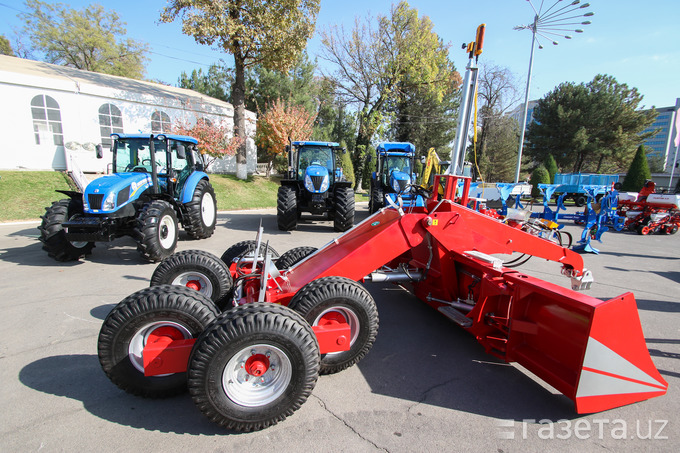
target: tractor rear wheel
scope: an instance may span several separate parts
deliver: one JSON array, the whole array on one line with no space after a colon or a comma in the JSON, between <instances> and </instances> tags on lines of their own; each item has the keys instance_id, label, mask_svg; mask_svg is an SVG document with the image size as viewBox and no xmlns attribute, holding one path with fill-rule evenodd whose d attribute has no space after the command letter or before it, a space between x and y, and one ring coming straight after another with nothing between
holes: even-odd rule
<instances>
[{"instance_id":1,"label":"tractor rear wheel","mask_svg":"<svg viewBox=\"0 0 680 453\"><path fill-rule=\"evenodd\" d=\"M209 238L213 234L216 224L216 206L214 190L212 186L207 180L203 179L197 185L191 202L186 204L187 213L184 220L184 228L188 235L196 239L200 239Z\"/></svg>"},{"instance_id":2,"label":"tractor rear wheel","mask_svg":"<svg viewBox=\"0 0 680 453\"><path fill-rule=\"evenodd\" d=\"M138 216L135 229L137 240L137 248L144 259L153 262L159 261L173 253L176 247L178 236L178 224L176 212L172 206L168 202L161 200L156 200L145 205Z\"/></svg>"},{"instance_id":3,"label":"tractor rear wheel","mask_svg":"<svg viewBox=\"0 0 680 453\"><path fill-rule=\"evenodd\" d=\"M145 376L144 371L142 353L150 334L161 330L176 339L184 339L195 338L217 318L219 312L210 299L190 289L178 286L164 285L144 289L132 294L119 303L107 316L100 330L98 341L98 357L103 370L112 382L124 391L139 396L155 398L171 396L186 391L186 372L155 376Z\"/></svg>"},{"instance_id":4,"label":"tractor rear wheel","mask_svg":"<svg viewBox=\"0 0 680 453\"><path fill-rule=\"evenodd\" d=\"M296 313L286 307L269 303L250 303L235 308L222 314L201 336L194 347L188 370L188 386L195 404L210 420L226 428L238 431L256 431L275 424L292 414L305 402L315 386L319 372L319 359L318 344L313 331L306 321Z\"/></svg>"},{"instance_id":5,"label":"tractor rear wheel","mask_svg":"<svg viewBox=\"0 0 680 453\"><path fill-rule=\"evenodd\" d=\"M322 324L324 319L344 319L351 327L350 351L346 351L324 354L321 360L320 374L330 374L338 372L352 366L364 357L370 350L376 338L378 329L378 312L374 300L370 294L361 284L344 277L329 276L316 279L309 283L299 290L290 302L289 307L301 314L311 326Z\"/></svg>"},{"instance_id":6,"label":"tractor rear wheel","mask_svg":"<svg viewBox=\"0 0 680 453\"><path fill-rule=\"evenodd\" d=\"M338 232L343 232L349 230L354 225L355 205L354 189L348 187L340 187L335 190L333 205L334 211L334 215L333 219L334 223L334 230Z\"/></svg>"},{"instance_id":7,"label":"tractor rear wheel","mask_svg":"<svg viewBox=\"0 0 680 453\"><path fill-rule=\"evenodd\" d=\"M40 233L40 240L43 244L43 249L47 251L49 256L60 262L78 260L80 257L89 255L94 247L94 242L81 241L83 242L69 241L66 237L66 232L61 224L75 216L83 214L83 208L82 201L73 199L63 199L53 203L41 217L42 221L39 227Z\"/></svg>"},{"instance_id":8,"label":"tractor rear wheel","mask_svg":"<svg viewBox=\"0 0 680 453\"><path fill-rule=\"evenodd\" d=\"M150 281L150 286L156 286L168 284L188 287L197 291L212 300L219 308L223 309L233 284L231 275L228 268L222 260L213 254L199 250L184 250L176 253L162 260L155 270Z\"/></svg>"},{"instance_id":9,"label":"tractor rear wheel","mask_svg":"<svg viewBox=\"0 0 680 453\"><path fill-rule=\"evenodd\" d=\"M296 230L298 217L297 207L296 192L293 187L283 185L278 188L277 201L277 223L279 230L286 231Z\"/></svg>"},{"instance_id":10,"label":"tractor rear wheel","mask_svg":"<svg viewBox=\"0 0 680 453\"><path fill-rule=\"evenodd\" d=\"M318 250L316 247L306 246L301 246L289 250L281 255L281 257L277 259L276 265L279 270L288 269L292 267L310 255Z\"/></svg>"}]
</instances>

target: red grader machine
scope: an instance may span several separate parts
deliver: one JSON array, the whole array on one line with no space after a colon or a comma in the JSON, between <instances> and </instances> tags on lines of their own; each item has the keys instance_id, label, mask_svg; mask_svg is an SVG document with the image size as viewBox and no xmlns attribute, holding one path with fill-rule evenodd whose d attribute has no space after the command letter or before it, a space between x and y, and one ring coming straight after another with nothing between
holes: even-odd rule
<instances>
[{"instance_id":1,"label":"red grader machine","mask_svg":"<svg viewBox=\"0 0 680 453\"><path fill-rule=\"evenodd\" d=\"M151 286L127 297L112 310L101 328L98 344L99 359L106 374L115 384L129 393L149 397L163 397L188 389L197 407L211 420L231 430L250 431L266 428L293 414L310 395L320 374L336 373L360 361L369 351L379 330L376 304L362 282L393 282L411 290L416 297L473 335L488 353L507 362L517 362L572 400L578 413L593 413L666 394L667 384L654 365L647 350L633 294L626 293L605 302L574 291L589 288L592 278L579 254L467 208L470 178L438 174L424 207L401 209L384 208L318 250L309 247L294 249L278 257L274 249L260 240L238 243L220 258L205 252L187 251L170 256L157 267ZM570 290L505 267L494 254L506 254L521 252L558 263L563 274L572 280Z\"/></svg>"}]
</instances>

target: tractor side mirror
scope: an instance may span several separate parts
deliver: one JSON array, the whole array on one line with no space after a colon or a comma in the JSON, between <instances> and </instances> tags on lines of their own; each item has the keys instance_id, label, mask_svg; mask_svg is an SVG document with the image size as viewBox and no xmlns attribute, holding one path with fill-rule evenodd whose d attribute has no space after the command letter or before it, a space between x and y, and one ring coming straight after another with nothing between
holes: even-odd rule
<instances>
[{"instance_id":1,"label":"tractor side mirror","mask_svg":"<svg viewBox=\"0 0 680 453\"><path fill-rule=\"evenodd\" d=\"M101 144L97 144L95 148L96 152L96 158L98 159L102 159L103 157L103 148Z\"/></svg>"},{"instance_id":2,"label":"tractor side mirror","mask_svg":"<svg viewBox=\"0 0 680 453\"><path fill-rule=\"evenodd\" d=\"M285 145L285 153L288 154L290 153L291 149L290 145Z\"/></svg>"},{"instance_id":3,"label":"tractor side mirror","mask_svg":"<svg viewBox=\"0 0 680 453\"><path fill-rule=\"evenodd\" d=\"M427 160L426 156L420 156L420 162L423 164L425 164Z\"/></svg>"},{"instance_id":4,"label":"tractor side mirror","mask_svg":"<svg viewBox=\"0 0 680 453\"><path fill-rule=\"evenodd\" d=\"M347 149L346 148L342 148L342 154L346 154L347 153Z\"/></svg>"},{"instance_id":5,"label":"tractor side mirror","mask_svg":"<svg viewBox=\"0 0 680 453\"><path fill-rule=\"evenodd\" d=\"M177 144L177 150L176 148L177 157L180 159L186 159L186 150L184 145L182 144Z\"/></svg>"}]
</instances>

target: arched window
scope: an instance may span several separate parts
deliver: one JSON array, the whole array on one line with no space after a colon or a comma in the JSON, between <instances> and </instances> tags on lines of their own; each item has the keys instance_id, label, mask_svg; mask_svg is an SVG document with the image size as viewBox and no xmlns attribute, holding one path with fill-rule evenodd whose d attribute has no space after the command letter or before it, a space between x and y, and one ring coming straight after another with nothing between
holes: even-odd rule
<instances>
[{"instance_id":1,"label":"arched window","mask_svg":"<svg viewBox=\"0 0 680 453\"><path fill-rule=\"evenodd\" d=\"M165 113L157 110L152 114L151 121L151 129L153 134L160 133L169 133L171 129L171 125L169 116Z\"/></svg>"},{"instance_id":2,"label":"arched window","mask_svg":"<svg viewBox=\"0 0 680 453\"><path fill-rule=\"evenodd\" d=\"M62 126L59 106L55 99L46 95L37 95L31 101L31 107L35 137L36 144L41 145L52 145L63 146L64 143Z\"/></svg>"},{"instance_id":3,"label":"arched window","mask_svg":"<svg viewBox=\"0 0 680 453\"><path fill-rule=\"evenodd\" d=\"M110 134L115 133L123 133L123 122L121 112L119 108L112 104L107 103L99 107L99 119L101 142L103 146L111 148L112 143Z\"/></svg>"}]
</instances>

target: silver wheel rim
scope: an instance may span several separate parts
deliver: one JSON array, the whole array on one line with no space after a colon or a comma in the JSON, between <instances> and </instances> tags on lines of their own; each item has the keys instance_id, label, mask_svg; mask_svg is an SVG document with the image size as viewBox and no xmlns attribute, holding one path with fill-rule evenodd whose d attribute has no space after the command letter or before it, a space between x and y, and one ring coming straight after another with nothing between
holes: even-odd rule
<instances>
[{"instance_id":1,"label":"silver wheel rim","mask_svg":"<svg viewBox=\"0 0 680 453\"><path fill-rule=\"evenodd\" d=\"M174 244L176 233L175 223L170 215L167 215L162 217L161 221L159 222L158 229L159 241L162 247L167 250L171 248Z\"/></svg>"},{"instance_id":2,"label":"silver wheel rim","mask_svg":"<svg viewBox=\"0 0 680 453\"><path fill-rule=\"evenodd\" d=\"M142 352L147 343L149 336L157 329L163 327L170 327L175 329L183 335L184 339L192 338L192 335L186 327L177 323L169 321L158 321L147 324L136 332L133 336L128 346L128 357L133 366L142 373L144 373L144 369Z\"/></svg>"},{"instance_id":3,"label":"silver wheel rim","mask_svg":"<svg viewBox=\"0 0 680 453\"><path fill-rule=\"evenodd\" d=\"M314 321L312 325L317 326L322 318L326 315L332 313L337 313L341 314L349 325L351 330L350 341L350 348L355 342L359 335L360 322L358 317L354 311L346 307L331 307L320 313ZM342 352L328 353L326 355L340 354L345 351L340 351Z\"/></svg>"},{"instance_id":4,"label":"silver wheel rim","mask_svg":"<svg viewBox=\"0 0 680 453\"><path fill-rule=\"evenodd\" d=\"M194 285L188 286L193 282L197 283L199 287L198 292L207 296L207 297L211 297L213 293L213 286L210 280L203 274L196 272L190 272L192 271L179 274L171 283L173 285L184 286L196 290Z\"/></svg>"},{"instance_id":5,"label":"silver wheel rim","mask_svg":"<svg viewBox=\"0 0 680 453\"><path fill-rule=\"evenodd\" d=\"M231 358L225 367L222 376L222 386L228 398L236 404L246 407L256 407L268 404L280 397L287 389L292 377L292 366L289 358L282 350L274 346L265 344L257 344L242 349ZM260 368L261 374L250 374L247 367L253 358L266 357L266 365Z\"/></svg>"},{"instance_id":6,"label":"silver wheel rim","mask_svg":"<svg viewBox=\"0 0 680 453\"><path fill-rule=\"evenodd\" d=\"M212 226L215 221L215 203L213 198L210 193L206 192L203 197L201 203L201 215L204 225L208 226L208 227Z\"/></svg>"},{"instance_id":7,"label":"silver wheel rim","mask_svg":"<svg viewBox=\"0 0 680 453\"><path fill-rule=\"evenodd\" d=\"M86 241L69 241L69 242L74 248L81 249L87 246L88 242ZM78 216L76 215L72 215L69 220L71 220L76 217ZM68 232L68 228L64 228L65 231Z\"/></svg>"}]
</instances>

